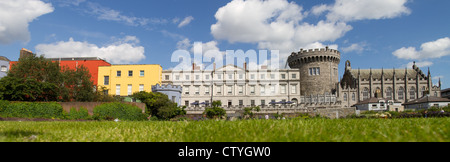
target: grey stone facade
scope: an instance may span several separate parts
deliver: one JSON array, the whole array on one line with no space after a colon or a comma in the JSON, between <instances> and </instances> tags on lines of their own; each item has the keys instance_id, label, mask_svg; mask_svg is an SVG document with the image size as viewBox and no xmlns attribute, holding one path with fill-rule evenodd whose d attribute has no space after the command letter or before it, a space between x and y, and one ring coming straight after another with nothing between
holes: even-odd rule
<instances>
[{"instance_id":1,"label":"grey stone facade","mask_svg":"<svg viewBox=\"0 0 450 162\"><path fill-rule=\"evenodd\" d=\"M390 100L399 101L403 103L420 98L428 94L432 96L440 97L440 91L441 89L440 82L437 86L432 84L432 79L430 70L428 70L428 74L426 76L422 71L422 70L415 65L410 69L352 69L350 61L347 61L345 67L345 73L337 88L338 94L342 102L343 106L351 106L362 101L376 96L380 98L385 98Z\"/></svg>"},{"instance_id":2,"label":"grey stone facade","mask_svg":"<svg viewBox=\"0 0 450 162\"><path fill-rule=\"evenodd\" d=\"M338 71L338 67L340 60L340 52L336 50L331 49L327 48L318 49L314 49L304 50L302 49L298 52L293 52L288 58L288 63L291 68L300 70L301 94L305 96L312 95L316 95L333 94L336 90L336 85L339 81Z\"/></svg>"}]
</instances>

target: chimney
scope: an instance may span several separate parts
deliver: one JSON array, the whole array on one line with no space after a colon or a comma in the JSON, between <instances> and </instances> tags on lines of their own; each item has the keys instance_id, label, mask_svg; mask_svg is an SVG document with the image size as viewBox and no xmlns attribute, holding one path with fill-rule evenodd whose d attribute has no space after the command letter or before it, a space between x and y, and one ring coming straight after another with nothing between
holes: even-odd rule
<instances>
[{"instance_id":1,"label":"chimney","mask_svg":"<svg viewBox=\"0 0 450 162\"><path fill-rule=\"evenodd\" d=\"M28 50L29 49L22 48L20 51L20 58L25 58L26 57L33 56L33 55L32 51Z\"/></svg>"},{"instance_id":2,"label":"chimney","mask_svg":"<svg viewBox=\"0 0 450 162\"><path fill-rule=\"evenodd\" d=\"M214 61L213 66L214 69L212 70L216 70L216 63Z\"/></svg>"},{"instance_id":3,"label":"chimney","mask_svg":"<svg viewBox=\"0 0 450 162\"><path fill-rule=\"evenodd\" d=\"M248 63L244 62L244 70L247 71L247 64Z\"/></svg>"},{"instance_id":4,"label":"chimney","mask_svg":"<svg viewBox=\"0 0 450 162\"><path fill-rule=\"evenodd\" d=\"M195 63L193 63L192 66L192 71L196 70L195 69Z\"/></svg>"}]
</instances>

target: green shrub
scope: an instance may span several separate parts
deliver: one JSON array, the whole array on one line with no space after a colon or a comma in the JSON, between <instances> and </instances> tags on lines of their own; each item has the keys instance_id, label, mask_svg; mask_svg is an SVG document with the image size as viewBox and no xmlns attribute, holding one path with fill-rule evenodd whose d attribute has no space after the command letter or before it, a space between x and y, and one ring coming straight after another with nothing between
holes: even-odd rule
<instances>
[{"instance_id":1,"label":"green shrub","mask_svg":"<svg viewBox=\"0 0 450 162\"><path fill-rule=\"evenodd\" d=\"M71 108L69 113L68 115L68 119L74 120L78 120L80 119L85 120L89 119L89 114L87 109L83 107L82 107L78 110L78 112L76 108Z\"/></svg>"},{"instance_id":2,"label":"green shrub","mask_svg":"<svg viewBox=\"0 0 450 162\"><path fill-rule=\"evenodd\" d=\"M11 103L6 106L1 113L2 116L7 117L31 118L36 118L57 119L61 119L65 118L64 111L61 105L55 102L45 103L39 103L23 102L19 102L17 103Z\"/></svg>"},{"instance_id":3,"label":"green shrub","mask_svg":"<svg viewBox=\"0 0 450 162\"><path fill-rule=\"evenodd\" d=\"M143 114L141 109L135 106L130 105L123 103L113 102L115 103L105 103L95 107L93 111L93 115L94 114L93 118L99 120L112 120L116 119L132 121L140 121L145 120L147 119L147 115Z\"/></svg>"},{"instance_id":4,"label":"green shrub","mask_svg":"<svg viewBox=\"0 0 450 162\"><path fill-rule=\"evenodd\" d=\"M0 115L2 113L5 108L6 110L7 105L8 107L9 101L1 100L0 100Z\"/></svg>"}]
</instances>

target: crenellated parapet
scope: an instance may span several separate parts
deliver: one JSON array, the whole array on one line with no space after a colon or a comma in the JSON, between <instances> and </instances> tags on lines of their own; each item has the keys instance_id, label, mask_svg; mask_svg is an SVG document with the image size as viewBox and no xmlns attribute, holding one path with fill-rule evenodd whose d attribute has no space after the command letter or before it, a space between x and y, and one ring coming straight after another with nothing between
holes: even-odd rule
<instances>
[{"instance_id":1,"label":"crenellated parapet","mask_svg":"<svg viewBox=\"0 0 450 162\"><path fill-rule=\"evenodd\" d=\"M309 63L312 62L330 62L339 63L340 61L340 53L338 50L330 49L327 47L328 48L310 49L306 50L302 49L301 48L299 52L292 52L290 56L288 58L288 63L291 68L298 68L303 64Z\"/></svg>"},{"instance_id":2,"label":"crenellated parapet","mask_svg":"<svg viewBox=\"0 0 450 162\"><path fill-rule=\"evenodd\" d=\"M182 86L176 85L166 84L168 85L162 85L158 84L153 86L152 87L152 91L155 92L168 91L172 91L181 93L182 91Z\"/></svg>"}]
</instances>

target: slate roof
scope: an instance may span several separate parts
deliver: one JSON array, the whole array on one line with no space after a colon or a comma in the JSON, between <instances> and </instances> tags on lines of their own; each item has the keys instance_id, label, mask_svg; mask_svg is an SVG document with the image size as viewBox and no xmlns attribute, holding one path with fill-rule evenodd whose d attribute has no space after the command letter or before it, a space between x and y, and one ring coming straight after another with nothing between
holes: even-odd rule
<instances>
[{"instance_id":1,"label":"slate roof","mask_svg":"<svg viewBox=\"0 0 450 162\"><path fill-rule=\"evenodd\" d=\"M409 102L402 104L405 105L409 105L422 103L437 102L450 102L450 99L438 97L432 96L425 96L423 97Z\"/></svg>"}]
</instances>

